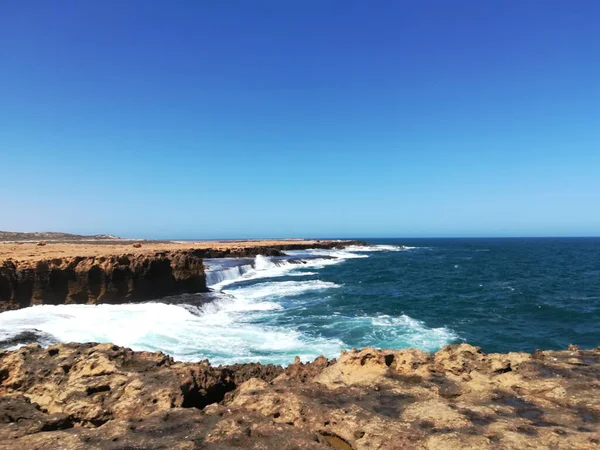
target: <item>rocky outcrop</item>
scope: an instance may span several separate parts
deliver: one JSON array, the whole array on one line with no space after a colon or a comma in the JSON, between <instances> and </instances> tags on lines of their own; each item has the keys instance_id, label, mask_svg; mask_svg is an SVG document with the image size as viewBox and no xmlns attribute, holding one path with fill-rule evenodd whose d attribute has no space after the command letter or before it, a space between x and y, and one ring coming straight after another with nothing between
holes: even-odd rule
<instances>
[{"instance_id":1,"label":"rocky outcrop","mask_svg":"<svg viewBox=\"0 0 600 450\"><path fill-rule=\"evenodd\" d=\"M193 250L187 251L163 252L144 254L113 256L59 258L39 261L16 261L8 260L0 263L0 311L25 307L38 304L62 304L77 303L81 304L112 303L147 300L175 294L207 291L202 256Z\"/></svg>"},{"instance_id":2,"label":"rocky outcrop","mask_svg":"<svg viewBox=\"0 0 600 450\"><path fill-rule=\"evenodd\" d=\"M477 348L465 344L449 346L432 355L416 350L352 350L331 361L321 357L311 363L296 362L286 368L253 364L213 367L208 363L179 363L160 353L137 352L107 344L61 344L44 349L34 344L13 352L0 352L0 449L40 449L57 448L80 449L235 449L455 449L598 448L600 441L600 350L539 351L535 353L484 354Z\"/></svg>"},{"instance_id":3,"label":"rocky outcrop","mask_svg":"<svg viewBox=\"0 0 600 450\"><path fill-rule=\"evenodd\" d=\"M317 241L290 243L275 245L253 244L249 241L241 245L220 246L166 251L146 251L115 255L59 257L44 259L16 260L11 258L0 261L0 312L40 304L82 304L115 303L145 301L185 293L207 292L203 262L204 258L252 257L259 255L281 256L285 250L294 250L312 248L343 248L349 245L365 245L360 241Z\"/></svg>"}]
</instances>

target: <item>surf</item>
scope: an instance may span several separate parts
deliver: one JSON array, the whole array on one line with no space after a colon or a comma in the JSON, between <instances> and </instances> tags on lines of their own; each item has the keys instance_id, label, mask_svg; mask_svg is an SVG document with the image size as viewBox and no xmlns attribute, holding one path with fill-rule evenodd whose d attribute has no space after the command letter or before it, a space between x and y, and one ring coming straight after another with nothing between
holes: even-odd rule
<instances>
[{"instance_id":1,"label":"surf","mask_svg":"<svg viewBox=\"0 0 600 450\"><path fill-rule=\"evenodd\" d=\"M254 258L205 260L207 284L213 292L209 302L200 294L181 295L173 304L166 299L146 303L111 305L42 305L0 314L0 341L13 348L27 343L27 338L46 346L58 342L109 342L136 350L162 351L181 361L200 361L208 358L214 365L256 361L264 363L289 364L297 355L305 362L322 355L331 358L337 357L342 349L364 346L392 348L415 347L431 352L459 338L453 331L443 327L433 328L405 314L387 315L376 312L365 314L360 305L349 305L341 312L332 310L332 305L342 301L351 291L345 284L329 279L341 270L364 270L364 261L376 255L399 251L400 246L373 246L358 250L353 248L288 251L286 257L268 257L260 255Z\"/></svg>"}]
</instances>

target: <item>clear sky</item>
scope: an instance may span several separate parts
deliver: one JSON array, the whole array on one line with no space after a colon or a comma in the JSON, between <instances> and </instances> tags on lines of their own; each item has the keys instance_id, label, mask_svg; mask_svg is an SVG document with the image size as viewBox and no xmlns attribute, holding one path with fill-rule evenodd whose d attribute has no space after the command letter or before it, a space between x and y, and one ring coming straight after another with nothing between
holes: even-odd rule
<instances>
[{"instance_id":1,"label":"clear sky","mask_svg":"<svg viewBox=\"0 0 600 450\"><path fill-rule=\"evenodd\" d=\"M0 8L0 230L59 231L157 238L197 238L315 236L467 236L600 235L600 0L429 1L260 1L121 1L4 1Z\"/></svg>"}]
</instances>

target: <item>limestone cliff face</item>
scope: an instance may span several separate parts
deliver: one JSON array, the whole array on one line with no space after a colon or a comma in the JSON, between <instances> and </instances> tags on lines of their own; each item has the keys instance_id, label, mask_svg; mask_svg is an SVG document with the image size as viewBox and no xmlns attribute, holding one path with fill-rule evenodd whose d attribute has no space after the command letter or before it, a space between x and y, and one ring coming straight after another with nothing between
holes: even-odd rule
<instances>
[{"instance_id":1,"label":"limestone cliff face","mask_svg":"<svg viewBox=\"0 0 600 450\"><path fill-rule=\"evenodd\" d=\"M169 295L207 291L202 256L194 250L132 255L62 258L34 262L26 261L5 261L0 264L0 311L21 308L38 304L76 304L117 303L127 301L142 301Z\"/></svg>"}]
</instances>

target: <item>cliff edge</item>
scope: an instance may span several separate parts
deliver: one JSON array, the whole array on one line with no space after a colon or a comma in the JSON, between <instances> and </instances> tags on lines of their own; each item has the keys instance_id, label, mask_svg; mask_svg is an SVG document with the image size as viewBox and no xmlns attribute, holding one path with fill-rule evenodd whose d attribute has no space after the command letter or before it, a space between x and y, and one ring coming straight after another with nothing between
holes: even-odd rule
<instances>
[{"instance_id":1,"label":"cliff edge","mask_svg":"<svg viewBox=\"0 0 600 450\"><path fill-rule=\"evenodd\" d=\"M35 261L5 261L0 263L0 311L21 308L39 304L68 304L73 303L86 304L127 302L140 301L183 293L191 293L207 291L202 257L193 251L174 251L149 254L132 254L116 256L81 257L69 257Z\"/></svg>"},{"instance_id":2,"label":"cliff edge","mask_svg":"<svg viewBox=\"0 0 600 450\"><path fill-rule=\"evenodd\" d=\"M262 241L201 242L169 242L147 241L123 244L59 243L45 243L41 246L31 243L0 243L0 311L22 308L39 304L86 304L140 302L177 294L207 292L207 288L203 262L203 258L253 257L258 255L281 256L285 250L316 248L342 248L348 245L364 245L358 241L318 241L298 240Z\"/></svg>"}]
</instances>

